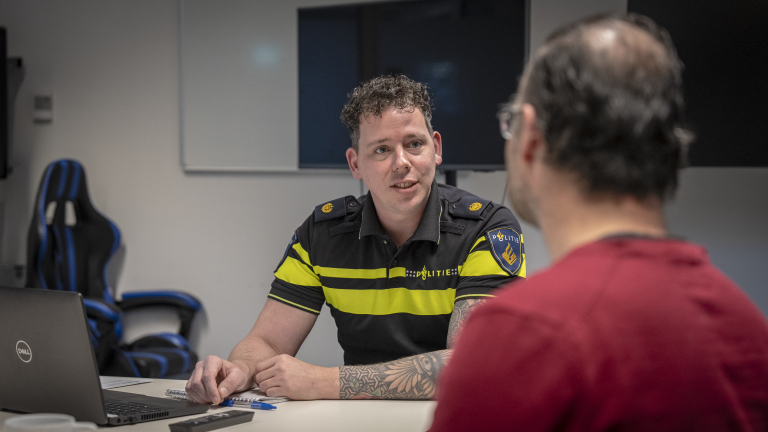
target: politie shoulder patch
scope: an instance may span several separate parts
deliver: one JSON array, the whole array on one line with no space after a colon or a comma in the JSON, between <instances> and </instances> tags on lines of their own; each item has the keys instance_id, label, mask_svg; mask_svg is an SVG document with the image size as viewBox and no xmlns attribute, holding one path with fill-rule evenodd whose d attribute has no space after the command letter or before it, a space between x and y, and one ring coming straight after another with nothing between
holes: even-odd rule
<instances>
[{"instance_id":1,"label":"politie shoulder patch","mask_svg":"<svg viewBox=\"0 0 768 432\"><path fill-rule=\"evenodd\" d=\"M290 251L293 246L297 241L297 236L295 232L294 233L288 245L285 250L284 254L277 267L273 272L274 273L278 272L277 271L282 265L286 259Z\"/></svg>"},{"instance_id":2,"label":"politie shoulder patch","mask_svg":"<svg viewBox=\"0 0 768 432\"><path fill-rule=\"evenodd\" d=\"M491 245L491 251L494 257L500 266L512 276L520 269L523 261L521 235L511 227L504 227L491 230L487 232L487 237Z\"/></svg>"}]
</instances>

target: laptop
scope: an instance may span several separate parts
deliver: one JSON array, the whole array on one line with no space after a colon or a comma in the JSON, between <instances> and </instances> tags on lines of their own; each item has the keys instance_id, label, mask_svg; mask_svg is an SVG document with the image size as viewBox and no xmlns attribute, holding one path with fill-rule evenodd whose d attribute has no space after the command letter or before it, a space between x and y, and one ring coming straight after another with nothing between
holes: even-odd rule
<instances>
[{"instance_id":1,"label":"laptop","mask_svg":"<svg viewBox=\"0 0 768 432\"><path fill-rule=\"evenodd\" d=\"M82 297L79 293L40 289L0 287L0 400L0 409L29 413L62 413L72 415L79 421L88 421L103 425L120 425L204 413L210 405L107 390L102 390L95 356L91 343Z\"/></svg>"}]
</instances>

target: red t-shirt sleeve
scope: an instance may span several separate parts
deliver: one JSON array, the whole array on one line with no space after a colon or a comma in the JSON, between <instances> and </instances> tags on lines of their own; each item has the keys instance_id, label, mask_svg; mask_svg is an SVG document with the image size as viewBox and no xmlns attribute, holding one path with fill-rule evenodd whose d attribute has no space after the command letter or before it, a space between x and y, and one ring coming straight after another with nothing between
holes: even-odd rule
<instances>
[{"instance_id":1,"label":"red t-shirt sleeve","mask_svg":"<svg viewBox=\"0 0 768 432\"><path fill-rule=\"evenodd\" d=\"M469 319L450 361L438 382L437 404L431 431L516 430L530 432L556 430L569 420L575 409L577 391L583 380L578 368L578 347L564 336L562 327L543 318L513 312L497 304L487 304L477 309Z\"/></svg>"}]
</instances>

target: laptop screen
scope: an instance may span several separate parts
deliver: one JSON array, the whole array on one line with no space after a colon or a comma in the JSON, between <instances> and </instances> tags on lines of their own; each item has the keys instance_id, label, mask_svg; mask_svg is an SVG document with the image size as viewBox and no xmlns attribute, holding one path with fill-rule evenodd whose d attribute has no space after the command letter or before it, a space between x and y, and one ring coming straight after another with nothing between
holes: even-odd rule
<instances>
[{"instance_id":1,"label":"laptop screen","mask_svg":"<svg viewBox=\"0 0 768 432\"><path fill-rule=\"evenodd\" d=\"M107 421L96 361L89 335L83 303L79 293L25 288L0 288L0 381L0 408L24 412L52 412L69 414L80 420L103 424Z\"/></svg>"}]
</instances>

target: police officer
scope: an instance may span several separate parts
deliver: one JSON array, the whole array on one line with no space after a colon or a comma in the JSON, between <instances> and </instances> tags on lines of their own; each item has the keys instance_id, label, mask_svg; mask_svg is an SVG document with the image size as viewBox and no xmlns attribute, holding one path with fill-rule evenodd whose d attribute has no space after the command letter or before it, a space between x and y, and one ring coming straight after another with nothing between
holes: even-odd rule
<instances>
[{"instance_id":1,"label":"police officer","mask_svg":"<svg viewBox=\"0 0 768 432\"><path fill-rule=\"evenodd\" d=\"M370 192L362 198L345 197L318 205L312 215L296 230L275 273L269 297L249 335L234 348L227 361L212 355L198 364L185 389L193 400L215 404L231 393L257 385L270 396L286 396L292 399L433 399L437 375L451 355L453 346L470 311L498 286L525 275L524 246L519 223L508 209L453 187L436 184L435 169L442 161L442 136L431 128L431 104L426 86L401 75L376 78L353 90L341 118L350 130L352 145L345 154L354 178L363 180ZM307 364L294 357L314 324L324 302L328 305L337 325L339 342L344 350L345 366L328 368Z\"/></svg>"}]
</instances>

